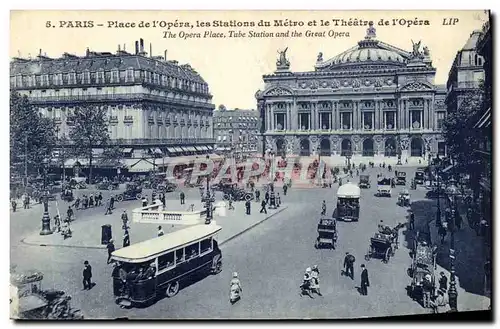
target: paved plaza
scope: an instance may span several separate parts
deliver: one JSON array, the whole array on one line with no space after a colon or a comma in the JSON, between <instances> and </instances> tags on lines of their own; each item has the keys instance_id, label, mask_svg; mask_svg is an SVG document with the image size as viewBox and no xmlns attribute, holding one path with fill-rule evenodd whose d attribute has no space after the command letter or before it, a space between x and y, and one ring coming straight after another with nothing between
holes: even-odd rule
<instances>
[{"instance_id":1,"label":"paved plaza","mask_svg":"<svg viewBox=\"0 0 500 329\"><path fill-rule=\"evenodd\" d=\"M87 318L109 319L119 317L161 319L251 318L256 319L299 318L352 318L431 313L407 295L407 286L412 282L406 271L411 263L408 247L412 244L413 233L405 228L400 231L400 247L387 264L375 258L365 262L364 256L380 220L391 227L408 221L408 209L397 205L397 194L403 187L394 188L392 199L374 197L376 190L376 174L385 170L377 167L368 170L371 174L372 188L362 190L359 222L337 222L339 239L336 250L313 248L317 235L316 226L320 216L322 200L326 200L329 214L335 207L337 184L329 188L290 189L286 197L279 186L283 207L260 214L257 202L252 202L252 215L246 216L243 202L235 202L235 210L229 211L225 217L216 216L215 221L223 228L219 236L223 257L223 270L220 274L208 277L184 287L175 297L161 299L147 308L120 309L115 303L112 289L111 266L106 264L106 250L99 249L101 225L112 224L116 247L121 247L121 213L126 209L130 218L132 209L141 206L139 201L119 202L113 214L105 217L103 207L77 212L77 219L72 225L73 237L64 241L57 235L43 237L38 235L42 211L40 204L11 214L11 262L19 272L34 268L45 273L44 288L54 288L63 290L73 297L72 304L81 309ZM457 245L458 307L460 311L488 309L490 302L481 289L483 282L481 239L466 228L456 234ZM436 200L425 199L426 188L420 187L410 191L417 229L430 229L434 240ZM311 299L307 296L301 297L299 288L305 269L318 264L322 296ZM157 225L131 223L130 235L133 243L155 237ZM229 304L229 283L233 271L238 271L243 288L242 299L234 305ZM81 274L84 259L92 264L95 287L89 291L83 291ZM341 275L344 256L347 251L356 256L354 280ZM360 284L360 266L365 263L371 278L367 296L361 296L357 289ZM446 241L439 251L437 274L442 270L449 274L448 245ZM199 203L199 190L186 190L186 205ZM178 191L167 194L167 207L180 207ZM413 177L415 167L397 170L405 170L409 178ZM51 218L55 215L55 202L50 203ZM164 225L165 232L177 229ZM62 213L67 208L58 202ZM360 178L355 176L351 180L355 182Z\"/></svg>"}]
</instances>

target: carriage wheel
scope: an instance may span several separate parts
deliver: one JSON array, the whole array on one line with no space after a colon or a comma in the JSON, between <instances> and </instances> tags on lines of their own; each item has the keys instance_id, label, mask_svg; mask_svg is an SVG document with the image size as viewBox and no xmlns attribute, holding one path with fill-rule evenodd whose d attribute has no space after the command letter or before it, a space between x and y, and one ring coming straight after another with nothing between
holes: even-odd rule
<instances>
[{"instance_id":1,"label":"carriage wheel","mask_svg":"<svg viewBox=\"0 0 500 329\"><path fill-rule=\"evenodd\" d=\"M138 195L137 193L135 197L136 199L137 200L141 200L142 198L142 196L139 192Z\"/></svg>"},{"instance_id":2,"label":"carriage wheel","mask_svg":"<svg viewBox=\"0 0 500 329\"><path fill-rule=\"evenodd\" d=\"M229 194L224 194L223 198L225 199L223 200L229 200Z\"/></svg>"},{"instance_id":3,"label":"carriage wheel","mask_svg":"<svg viewBox=\"0 0 500 329\"><path fill-rule=\"evenodd\" d=\"M390 258L390 254L392 253L392 248L390 247L386 249L385 255L383 261L386 263L388 263Z\"/></svg>"},{"instance_id":4,"label":"carriage wheel","mask_svg":"<svg viewBox=\"0 0 500 329\"><path fill-rule=\"evenodd\" d=\"M113 186L111 185L109 185L107 189L111 191L112 189L113 191Z\"/></svg>"},{"instance_id":5,"label":"carriage wheel","mask_svg":"<svg viewBox=\"0 0 500 329\"><path fill-rule=\"evenodd\" d=\"M123 200L123 195L121 194L119 195L117 195L116 199L118 202L122 202Z\"/></svg>"},{"instance_id":6,"label":"carriage wheel","mask_svg":"<svg viewBox=\"0 0 500 329\"><path fill-rule=\"evenodd\" d=\"M368 261L371 259L372 253L373 251L371 245L370 248L368 250L367 254L365 256L365 260Z\"/></svg>"},{"instance_id":7,"label":"carriage wheel","mask_svg":"<svg viewBox=\"0 0 500 329\"><path fill-rule=\"evenodd\" d=\"M252 195L249 193L247 193L244 198L245 198L245 201L250 201L252 199Z\"/></svg>"}]
</instances>

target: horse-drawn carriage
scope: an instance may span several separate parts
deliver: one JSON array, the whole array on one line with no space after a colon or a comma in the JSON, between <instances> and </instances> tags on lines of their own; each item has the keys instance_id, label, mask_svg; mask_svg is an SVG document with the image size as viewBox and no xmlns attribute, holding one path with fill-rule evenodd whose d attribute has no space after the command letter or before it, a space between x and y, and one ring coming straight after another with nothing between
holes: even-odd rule
<instances>
[{"instance_id":1,"label":"horse-drawn carriage","mask_svg":"<svg viewBox=\"0 0 500 329\"><path fill-rule=\"evenodd\" d=\"M423 297L423 281L426 276L430 278L430 282L434 288L435 286L435 276L434 272L435 264L435 259L433 253L432 247L428 245L428 243L424 241L418 241L414 250L411 268L407 271L412 280L409 293L413 300L422 301ZM434 295L433 290L430 295Z\"/></svg>"},{"instance_id":2,"label":"horse-drawn carriage","mask_svg":"<svg viewBox=\"0 0 500 329\"><path fill-rule=\"evenodd\" d=\"M335 219L327 218L321 218L317 226L318 236L315 242L315 248L318 249L324 247L328 247L335 250L338 236L337 234L336 223Z\"/></svg>"},{"instance_id":3,"label":"horse-drawn carriage","mask_svg":"<svg viewBox=\"0 0 500 329\"><path fill-rule=\"evenodd\" d=\"M368 175L360 175L359 182L359 187L362 188L370 188L371 186L370 180L370 176Z\"/></svg>"},{"instance_id":4,"label":"horse-drawn carriage","mask_svg":"<svg viewBox=\"0 0 500 329\"><path fill-rule=\"evenodd\" d=\"M395 184L398 185L406 185L406 172L401 171L397 171L395 176Z\"/></svg>"},{"instance_id":5,"label":"horse-drawn carriage","mask_svg":"<svg viewBox=\"0 0 500 329\"><path fill-rule=\"evenodd\" d=\"M394 256L395 252L398 248L398 244L399 230L404 224L399 223L396 227L392 229L387 226L383 226L379 225L379 229L370 240L370 246L368 251L365 256L365 260L368 261L373 257L377 257L381 258L386 263L388 262L391 256Z\"/></svg>"}]
</instances>

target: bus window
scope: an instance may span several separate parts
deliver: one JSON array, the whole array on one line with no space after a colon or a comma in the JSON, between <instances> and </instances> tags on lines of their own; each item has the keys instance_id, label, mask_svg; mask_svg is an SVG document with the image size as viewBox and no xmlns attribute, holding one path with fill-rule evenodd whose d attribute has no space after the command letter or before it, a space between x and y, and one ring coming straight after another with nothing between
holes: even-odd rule
<instances>
[{"instance_id":1,"label":"bus window","mask_svg":"<svg viewBox=\"0 0 500 329\"><path fill-rule=\"evenodd\" d=\"M177 250L176 251L176 263L178 264L184 262L185 258L184 260L184 248Z\"/></svg>"},{"instance_id":2,"label":"bus window","mask_svg":"<svg viewBox=\"0 0 500 329\"><path fill-rule=\"evenodd\" d=\"M199 242L195 243L186 247L186 258L192 258L196 257L199 253Z\"/></svg>"},{"instance_id":3,"label":"bus window","mask_svg":"<svg viewBox=\"0 0 500 329\"><path fill-rule=\"evenodd\" d=\"M203 240L200 243L200 253L202 254L211 250L212 248L212 239L210 238Z\"/></svg>"},{"instance_id":4,"label":"bus window","mask_svg":"<svg viewBox=\"0 0 500 329\"><path fill-rule=\"evenodd\" d=\"M164 255L158 257L158 270L160 270L171 267L174 265L174 252L171 252Z\"/></svg>"}]
</instances>

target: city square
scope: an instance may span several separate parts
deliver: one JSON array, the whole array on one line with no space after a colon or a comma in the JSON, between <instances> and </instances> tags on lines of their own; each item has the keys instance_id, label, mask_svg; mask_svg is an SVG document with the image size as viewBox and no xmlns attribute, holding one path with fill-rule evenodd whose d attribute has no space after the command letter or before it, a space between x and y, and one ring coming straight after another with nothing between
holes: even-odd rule
<instances>
[{"instance_id":1,"label":"city square","mask_svg":"<svg viewBox=\"0 0 500 329\"><path fill-rule=\"evenodd\" d=\"M404 43L383 42L388 33L367 19L361 37L348 48L319 52L307 69L295 70L293 46L278 48L275 63L259 77L260 89L252 92L253 106L231 107L213 102L224 98L224 92L213 96L210 79L192 63L179 64L166 50L158 56L142 36L133 40L133 47L119 44L115 52L86 49L84 55L76 55L71 48L54 58L40 48L36 57L13 56L10 65L11 99L10 214L11 318L27 319L361 319L481 311L491 311L492 288L491 97L491 33L488 17L467 34L451 61L446 85L436 78L444 70L428 40L405 39Z\"/></svg>"}]
</instances>

